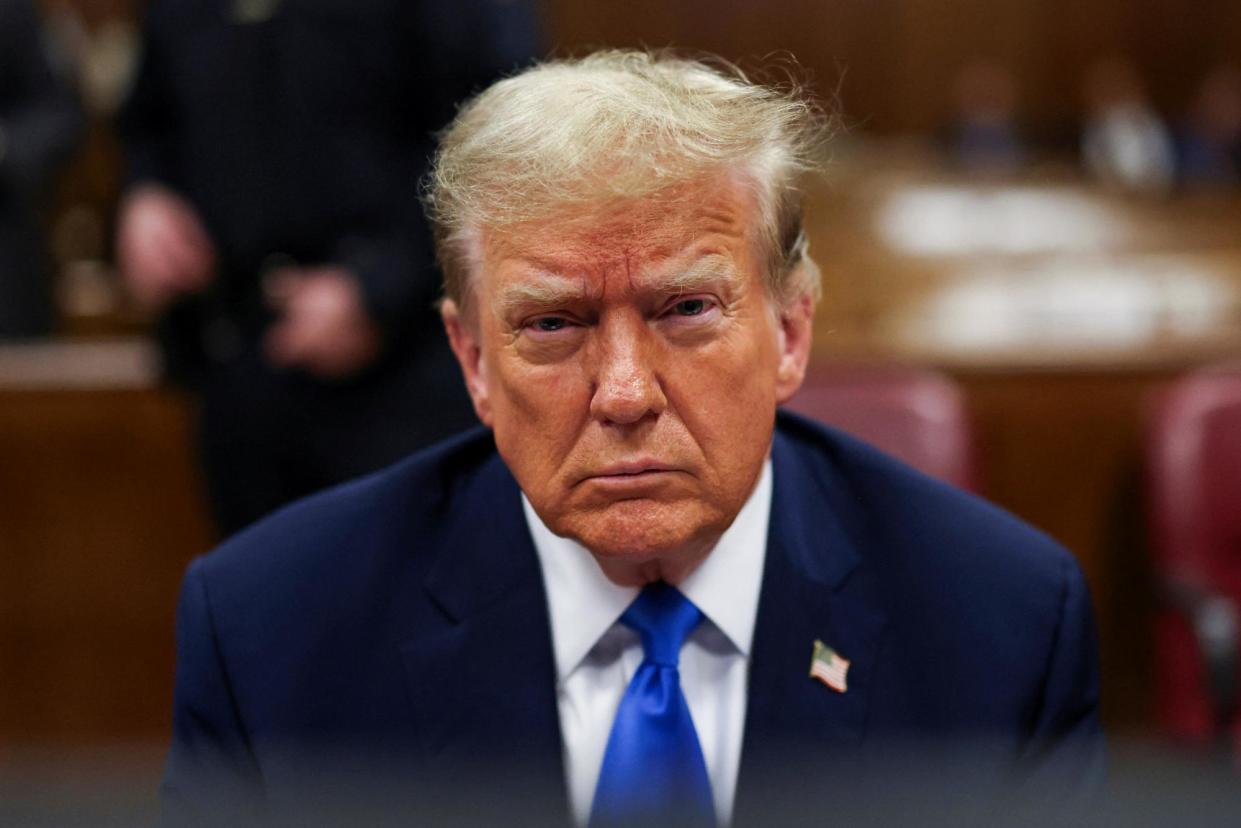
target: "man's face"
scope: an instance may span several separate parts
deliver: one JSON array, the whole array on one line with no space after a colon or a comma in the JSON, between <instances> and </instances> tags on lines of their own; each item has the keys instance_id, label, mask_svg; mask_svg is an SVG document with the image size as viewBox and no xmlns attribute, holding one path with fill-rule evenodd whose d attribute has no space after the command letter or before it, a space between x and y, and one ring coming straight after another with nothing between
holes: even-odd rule
<instances>
[{"instance_id":1,"label":"man's face","mask_svg":"<svg viewBox=\"0 0 1241 828\"><path fill-rule=\"evenodd\" d=\"M781 311L768 300L755 234L756 212L745 189L730 183L697 185L674 201L633 202L587 221L546 221L482 238L482 263L473 286L474 318L467 323L448 302L444 320L481 420L493 428L498 449L539 516L557 534L573 538L591 550L602 563L673 563L680 557L705 554L728 527L752 490L770 445L776 407L800 386L808 353L812 307L808 297Z\"/></svg>"}]
</instances>

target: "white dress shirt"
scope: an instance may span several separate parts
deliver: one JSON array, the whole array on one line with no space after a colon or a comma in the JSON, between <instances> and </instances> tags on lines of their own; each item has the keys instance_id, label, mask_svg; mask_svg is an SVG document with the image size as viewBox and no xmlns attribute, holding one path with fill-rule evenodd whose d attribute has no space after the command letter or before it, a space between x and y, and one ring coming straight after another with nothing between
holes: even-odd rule
<instances>
[{"instance_id":1,"label":"white dress shirt","mask_svg":"<svg viewBox=\"0 0 1241 828\"><path fill-rule=\"evenodd\" d=\"M644 654L638 635L618 622L620 617L639 592L637 588L619 586L608 580L590 553L581 544L552 534L523 496L523 507L539 558L548 601L557 671L558 709L563 741L566 778L572 812L579 825L587 822L612 723L622 697ZM687 639L680 653L680 682L699 738L712 788L718 820L726 826L731 819L744 728L749 660L765 557L772 488L771 460L767 460L748 500L707 558L677 587L703 612L705 619Z\"/></svg>"}]
</instances>

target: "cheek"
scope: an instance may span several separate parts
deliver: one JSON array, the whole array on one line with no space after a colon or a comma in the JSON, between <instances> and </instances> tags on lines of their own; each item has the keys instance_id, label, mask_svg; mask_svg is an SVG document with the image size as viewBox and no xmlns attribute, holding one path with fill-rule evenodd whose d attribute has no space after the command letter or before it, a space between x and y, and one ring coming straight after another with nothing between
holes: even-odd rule
<instances>
[{"instance_id":1,"label":"cheek","mask_svg":"<svg viewBox=\"0 0 1241 828\"><path fill-rule=\"evenodd\" d=\"M738 325L710 346L690 352L672 355L670 366L690 412L717 420L746 420L775 404L775 383L778 364L774 335L761 325L756 332L745 325Z\"/></svg>"},{"instance_id":2,"label":"cheek","mask_svg":"<svg viewBox=\"0 0 1241 828\"><path fill-rule=\"evenodd\" d=\"M674 396L678 414L698 444L712 469L718 476L717 485L725 487L742 486L757 462L765 454L774 422L776 360L774 346L757 337L746 336L723 340L712 347L684 357L675 364Z\"/></svg>"},{"instance_id":3,"label":"cheek","mask_svg":"<svg viewBox=\"0 0 1241 828\"><path fill-rule=\"evenodd\" d=\"M551 482L557 469L576 441L589 407L589 387L580 380L579 371L569 366L532 366L501 357L493 362L491 374L493 429L500 452L524 486L546 484Z\"/></svg>"},{"instance_id":4,"label":"cheek","mask_svg":"<svg viewBox=\"0 0 1241 828\"><path fill-rule=\"evenodd\" d=\"M512 360L506 366L503 362L493 374L506 418L516 423L531 427L549 428L553 425L563 425L574 420L582 409L588 386L580 380L580 373L575 367L566 365L548 366L533 366Z\"/></svg>"}]
</instances>

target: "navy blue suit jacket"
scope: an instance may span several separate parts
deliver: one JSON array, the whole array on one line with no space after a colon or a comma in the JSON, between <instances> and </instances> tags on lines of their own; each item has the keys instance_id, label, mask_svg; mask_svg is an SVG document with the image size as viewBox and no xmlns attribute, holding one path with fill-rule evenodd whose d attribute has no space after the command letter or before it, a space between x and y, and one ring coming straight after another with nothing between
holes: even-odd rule
<instances>
[{"instance_id":1,"label":"navy blue suit jacket","mask_svg":"<svg viewBox=\"0 0 1241 828\"><path fill-rule=\"evenodd\" d=\"M275 809L310 801L332 783L373 803L371 784L380 777L403 793L406 806L480 816L494 805L512 822L514 802L531 814L566 814L553 652L541 574L515 483L487 432L479 430L410 458L388 470L295 504L189 566L179 609L175 731L163 793L165 813L180 817L218 802L262 802ZM767 554L754 637L736 822L771 822L771 796L798 790L813 800L875 759L891 783L896 764L927 768L944 745L970 745L969 786L1017 776L1053 779L1056 794L1102 774L1103 743L1097 715L1097 655L1087 591L1074 558L1048 538L987 503L919 474L846 435L782 413L773 443L774 489ZM851 661L847 693L834 692L807 675L815 640L826 642ZM464 780L486 794L463 796Z\"/></svg>"}]
</instances>

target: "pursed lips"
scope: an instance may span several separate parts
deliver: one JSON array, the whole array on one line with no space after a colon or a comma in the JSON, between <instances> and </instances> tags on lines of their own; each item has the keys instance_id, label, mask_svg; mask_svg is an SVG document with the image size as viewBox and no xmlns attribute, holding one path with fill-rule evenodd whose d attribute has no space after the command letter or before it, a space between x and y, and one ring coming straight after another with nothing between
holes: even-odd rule
<instances>
[{"instance_id":1,"label":"pursed lips","mask_svg":"<svg viewBox=\"0 0 1241 828\"><path fill-rule=\"evenodd\" d=\"M585 474L581 478L582 482L593 480L604 481L621 481L633 479L639 479L645 476L661 473L684 471L678 467L671 464L650 459L637 459L612 464Z\"/></svg>"}]
</instances>

